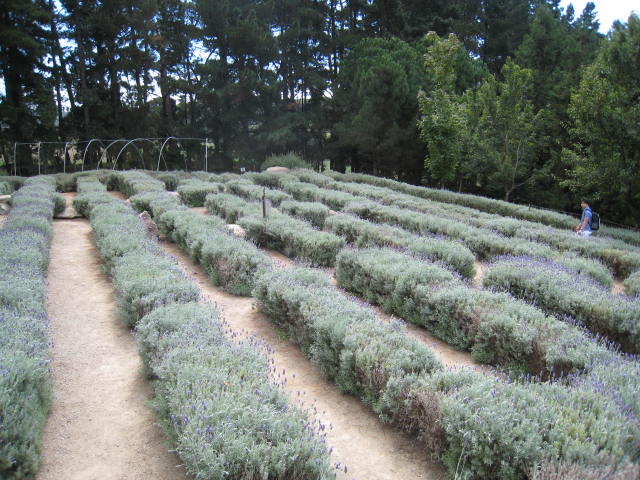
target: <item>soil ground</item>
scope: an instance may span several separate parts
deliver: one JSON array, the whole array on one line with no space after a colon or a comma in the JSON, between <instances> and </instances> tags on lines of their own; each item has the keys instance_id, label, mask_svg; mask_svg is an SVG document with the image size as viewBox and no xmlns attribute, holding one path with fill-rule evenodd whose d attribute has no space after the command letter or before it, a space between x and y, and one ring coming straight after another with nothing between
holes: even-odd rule
<instances>
[{"instance_id":1,"label":"soil ground","mask_svg":"<svg viewBox=\"0 0 640 480\"><path fill-rule=\"evenodd\" d=\"M428 461L425 453L417 442L391 426L382 424L376 415L356 398L341 394L335 386L324 379L317 368L304 357L299 348L287 341L283 333L275 329L273 325L256 307L252 298L233 296L212 285L203 269L197 265L175 244L163 243L165 250L175 258L183 269L200 287L204 300L215 303L230 326L243 337L254 336L267 342L273 350L273 359L277 370L286 372L287 381L285 388L293 399L300 398L308 408L316 411L319 420L334 427L327 434L328 444L333 447L332 462L347 466L347 472L340 472L337 478L366 480L425 479L446 479L445 470L438 464Z\"/></svg>"},{"instance_id":2,"label":"soil ground","mask_svg":"<svg viewBox=\"0 0 640 480\"><path fill-rule=\"evenodd\" d=\"M142 365L133 336L116 316L115 292L99 258L91 236L91 228L87 220L55 220L48 279L48 309L52 347L52 368L54 383L54 402L45 428L42 466L35 480L184 480L188 478L179 458L167 449L164 438L147 403L152 395L152 389L142 373Z\"/></svg>"}]
</instances>

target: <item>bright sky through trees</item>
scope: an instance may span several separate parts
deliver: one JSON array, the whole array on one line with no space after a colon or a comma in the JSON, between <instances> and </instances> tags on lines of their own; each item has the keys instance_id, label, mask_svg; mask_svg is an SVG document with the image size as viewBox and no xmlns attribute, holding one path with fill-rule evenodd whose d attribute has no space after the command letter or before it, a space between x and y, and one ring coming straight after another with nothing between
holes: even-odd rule
<instances>
[{"instance_id":1,"label":"bright sky through trees","mask_svg":"<svg viewBox=\"0 0 640 480\"><path fill-rule=\"evenodd\" d=\"M636 14L640 14L640 5L637 0L590 0L595 3L596 7L597 16L600 23L600 32L607 33L615 20L620 20L626 23L630 15L634 10ZM560 4L565 8L572 3L577 16L579 16L583 10L585 5L589 0L562 0Z\"/></svg>"}]
</instances>

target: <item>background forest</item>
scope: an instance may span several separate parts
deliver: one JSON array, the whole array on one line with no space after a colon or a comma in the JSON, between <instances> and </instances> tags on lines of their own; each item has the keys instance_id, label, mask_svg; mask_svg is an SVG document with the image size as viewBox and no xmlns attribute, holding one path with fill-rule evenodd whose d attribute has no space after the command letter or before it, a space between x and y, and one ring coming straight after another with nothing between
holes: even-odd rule
<instances>
[{"instance_id":1,"label":"background forest","mask_svg":"<svg viewBox=\"0 0 640 480\"><path fill-rule=\"evenodd\" d=\"M256 169L268 156L297 152L308 164L318 167L329 161L331 168L394 177L405 182L441 187L575 212L580 195L589 197L605 219L640 225L640 19L636 16L615 24L607 36L602 35L593 3L580 12L561 8L556 0L7 0L0 14L0 124L0 169L12 159L14 142L181 137L209 138L209 170ZM185 143L182 149L167 149L168 168L184 168L183 155L202 156L202 145ZM50 151L54 161L62 162L62 150Z\"/></svg>"}]
</instances>

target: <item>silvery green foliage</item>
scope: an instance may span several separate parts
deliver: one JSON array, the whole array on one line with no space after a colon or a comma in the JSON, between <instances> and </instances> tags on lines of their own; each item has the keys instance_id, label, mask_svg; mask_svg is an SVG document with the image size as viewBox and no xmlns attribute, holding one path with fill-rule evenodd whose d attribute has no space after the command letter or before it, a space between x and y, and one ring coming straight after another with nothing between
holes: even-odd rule
<instances>
[{"instance_id":1,"label":"silvery green foliage","mask_svg":"<svg viewBox=\"0 0 640 480\"><path fill-rule=\"evenodd\" d=\"M250 202L231 194L221 193L208 195L205 201L205 206L208 212L221 217L231 224L237 223L238 219L243 216L252 214L261 215L262 211L261 207L258 203Z\"/></svg>"},{"instance_id":2,"label":"silvery green foliage","mask_svg":"<svg viewBox=\"0 0 640 480\"><path fill-rule=\"evenodd\" d=\"M479 362L502 366L517 374L525 372L555 376L563 372L586 369L595 361L615 356L598 340L593 338L577 326L565 324L535 308L503 293L476 290L459 281L453 274L438 265L418 259L405 253L387 249L345 250L337 257L336 278L340 285L410 322L426 328L432 333L454 347L471 351L474 358Z\"/></svg>"},{"instance_id":3,"label":"silvery green foliage","mask_svg":"<svg viewBox=\"0 0 640 480\"><path fill-rule=\"evenodd\" d=\"M640 293L640 270L637 270L628 277L624 282L624 286L628 294L636 296Z\"/></svg>"},{"instance_id":4,"label":"silvery green foliage","mask_svg":"<svg viewBox=\"0 0 640 480\"><path fill-rule=\"evenodd\" d=\"M301 169L293 169L290 173L297 177L300 181L313 184L322 187L326 187L331 184L335 183L335 181L329 177L313 170L300 168Z\"/></svg>"},{"instance_id":5,"label":"silvery green foliage","mask_svg":"<svg viewBox=\"0 0 640 480\"><path fill-rule=\"evenodd\" d=\"M264 171L266 172L253 173L250 178L255 184L272 188L281 189L288 183L298 181L296 177L287 172L268 172Z\"/></svg>"},{"instance_id":6,"label":"silvery green foliage","mask_svg":"<svg viewBox=\"0 0 640 480\"><path fill-rule=\"evenodd\" d=\"M24 180L24 186L14 193L12 209L0 233L0 478L13 480L30 477L37 472L40 462L42 434L52 397L52 383L49 364L48 320L46 314L46 275L49 257L49 247L52 235L51 223L54 209L54 179L46 177L35 177Z\"/></svg>"},{"instance_id":7,"label":"silvery green foliage","mask_svg":"<svg viewBox=\"0 0 640 480\"><path fill-rule=\"evenodd\" d=\"M418 235L414 235L400 228L387 225L374 223L351 215L332 215L325 220L325 228L340 236L344 237L347 242L355 244L360 247L385 246L401 249L435 261L441 261L465 277L470 278L475 275L475 257L469 249L459 242L450 240L445 237Z\"/></svg>"},{"instance_id":8,"label":"silvery green foliage","mask_svg":"<svg viewBox=\"0 0 640 480\"><path fill-rule=\"evenodd\" d=\"M330 266L334 264L337 253L346 245L343 239L332 233L315 230L309 223L294 218L284 214L274 214L265 219L258 216L245 216L240 218L237 223L245 229L248 238L252 239L259 246L273 249L292 257L298 257L310 261L313 265L324 266Z\"/></svg>"},{"instance_id":9,"label":"silvery green foliage","mask_svg":"<svg viewBox=\"0 0 640 480\"><path fill-rule=\"evenodd\" d=\"M152 191L165 191L165 186L164 182L155 179L143 171L128 170L130 171L114 171L111 175L112 177L109 181L109 183L114 183L113 187L128 197L141 193Z\"/></svg>"},{"instance_id":10,"label":"silvery green foliage","mask_svg":"<svg viewBox=\"0 0 640 480\"><path fill-rule=\"evenodd\" d=\"M333 182L329 187L377 202L387 207L422 213L429 218L436 218L451 223L449 235L470 242L480 241L476 248L482 248L487 242L494 243L499 242L491 235L498 235L506 238L512 242L515 247L510 251L497 252L501 254L532 255L554 258L562 262L562 258L557 251L566 252L578 252L582 255L603 261L620 276L626 276L632 271L640 267L640 254L631 246L622 241L598 234L586 241L576 238L571 228L578 222L573 219L573 224L561 229L522 219L510 218L484 212L474 208L433 201L395 192L389 188L344 182ZM593 274L594 278L602 283L611 282L610 275L602 265L591 260L584 259L580 267ZM433 221L427 223L427 230L444 232L442 222ZM464 229L465 224L473 230ZM544 244L544 248L535 245ZM468 243L471 249L473 243ZM390 215L390 211L385 212Z\"/></svg>"},{"instance_id":11,"label":"silvery green foliage","mask_svg":"<svg viewBox=\"0 0 640 480\"><path fill-rule=\"evenodd\" d=\"M225 185L228 192L241 197L246 200L257 201L261 201L263 197L273 205L278 206L284 201L292 199L291 195L279 190L275 190L271 188L263 187L249 182L248 179L242 178L239 180L229 182Z\"/></svg>"},{"instance_id":12,"label":"silvery green foliage","mask_svg":"<svg viewBox=\"0 0 640 480\"><path fill-rule=\"evenodd\" d=\"M188 179L180 182L177 188L177 191L185 204L190 207L202 207L204 204L206 196L211 193L215 193L224 191L225 186L221 183L215 183L194 179Z\"/></svg>"},{"instance_id":13,"label":"silvery green foliage","mask_svg":"<svg viewBox=\"0 0 640 480\"><path fill-rule=\"evenodd\" d=\"M327 285L327 280L315 272L305 269L267 271L258 277L254 294L260 307L274 323L286 330L293 341L300 345L309 358L318 365L323 374L335 382L343 391L359 397L376 409L390 379L418 372L428 372L442 368L440 363L429 349L419 342L407 336L405 326L398 322L385 323L378 320L372 310L342 295Z\"/></svg>"},{"instance_id":14,"label":"silvery green foliage","mask_svg":"<svg viewBox=\"0 0 640 480\"><path fill-rule=\"evenodd\" d=\"M350 203L358 200L359 198L349 193L317 187L317 185L297 181L295 182L289 182L283 185L282 189L293 196L297 201L313 201L322 203L334 210L340 210Z\"/></svg>"},{"instance_id":15,"label":"silvery green foliage","mask_svg":"<svg viewBox=\"0 0 640 480\"><path fill-rule=\"evenodd\" d=\"M325 220L329 215L329 208L317 202L303 202L291 200L287 200L280 204L279 209L282 212L292 216L306 221L312 224L315 228L322 229L324 226Z\"/></svg>"},{"instance_id":16,"label":"silvery green foliage","mask_svg":"<svg viewBox=\"0 0 640 480\"><path fill-rule=\"evenodd\" d=\"M161 307L143 318L137 328L140 351L149 371L155 379L156 398L154 404L162 425L188 469L196 478L219 479L322 479L335 478L329 463L329 454L321 424L309 421L307 414L291 405L280 387L285 380L258 351L268 346L259 344L254 340L241 341L231 340L226 326L221 323L215 307L189 303Z\"/></svg>"},{"instance_id":17,"label":"silvery green foliage","mask_svg":"<svg viewBox=\"0 0 640 480\"><path fill-rule=\"evenodd\" d=\"M118 294L119 316L128 327L134 326L140 318L159 306L175 302L187 302L199 299L198 288L188 280L174 262L164 255L157 243L147 238L146 230L131 207L103 192L105 198L90 210L90 219L96 244L101 255L105 260Z\"/></svg>"},{"instance_id":18,"label":"silvery green foliage","mask_svg":"<svg viewBox=\"0 0 640 480\"><path fill-rule=\"evenodd\" d=\"M486 286L509 291L514 295L536 303L539 307L547 311L570 316L583 323L594 332L603 335L620 344L623 350L634 353L640 352L640 303L638 299L615 295L607 288L599 284L586 275L580 275L563 266L548 260L529 257L504 257L496 260L492 265L484 280Z\"/></svg>"}]
</instances>

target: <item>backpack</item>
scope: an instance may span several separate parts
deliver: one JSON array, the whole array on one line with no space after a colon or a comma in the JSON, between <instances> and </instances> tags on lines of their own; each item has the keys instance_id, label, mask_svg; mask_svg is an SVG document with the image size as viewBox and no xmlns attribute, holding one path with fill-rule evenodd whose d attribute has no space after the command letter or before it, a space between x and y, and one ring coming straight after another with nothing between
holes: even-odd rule
<instances>
[{"instance_id":1,"label":"backpack","mask_svg":"<svg viewBox=\"0 0 640 480\"><path fill-rule=\"evenodd\" d=\"M591 231L595 231L599 230L600 224L600 216L597 212L592 212L592 216Z\"/></svg>"}]
</instances>

